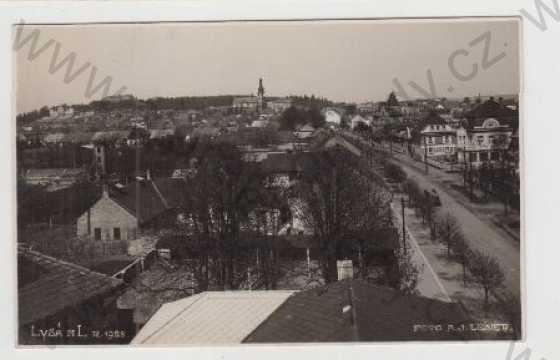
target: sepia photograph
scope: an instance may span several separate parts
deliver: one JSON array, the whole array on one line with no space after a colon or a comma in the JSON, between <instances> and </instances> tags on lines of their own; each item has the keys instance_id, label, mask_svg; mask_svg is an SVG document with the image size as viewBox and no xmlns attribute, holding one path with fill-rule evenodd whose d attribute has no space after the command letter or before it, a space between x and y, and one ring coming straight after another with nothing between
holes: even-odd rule
<instances>
[{"instance_id":1,"label":"sepia photograph","mask_svg":"<svg viewBox=\"0 0 560 360\"><path fill-rule=\"evenodd\" d=\"M517 17L339 20L47 24L19 23L12 27L15 160L16 208L17 338L17 346L114 345L135 347L258 344L419 342L466 342L474 347L482 341L519 340L524 338L522 270L523 214L523 100L521 88L521 20Z\"/></svg>"}]
</instances>

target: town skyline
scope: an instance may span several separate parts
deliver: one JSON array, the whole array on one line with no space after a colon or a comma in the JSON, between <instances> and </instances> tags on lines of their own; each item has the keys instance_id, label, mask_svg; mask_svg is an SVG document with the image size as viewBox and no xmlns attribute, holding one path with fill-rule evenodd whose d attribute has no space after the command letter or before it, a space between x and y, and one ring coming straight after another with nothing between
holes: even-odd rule
<instances>
[{"instance_id":1,"label":"town skyline","mask_svg":"<svg viewBox=\"0 0 560 360\"><path fill-rule=\"evenodd\" d=\"M266 96L314 95L338 102L384 101L390 91L398 91L393 80L398 79L411 100L424 97L408 83L412 81L437 97L458 98L469 96L514 95L519 93L519 78L509 76L519 71L517 21L497 19L482 23L475 21L458 22L451 20L441 20L430 23L422 21L382 21L374 24L357 21L317 22L285 23L281 22L229 23L159 24L153 27L148 24L65 26L24 26L19 42L23 45L17 52L17 114L52 105L88 103L103 97L103 91L99 90L90 97L84 95L92 66L97 69L92 88L101 83L106 76L111 76L112 83L107 95L111 95L125 85L125 92L141 99L160 97L205 96L256 93L255 79L263 78L266 84ZM470 56L456 56L456 70L467 74L471 63L480 63L477 75L467 81L458 81L450 72L448 58L455 50L472 48ZM468 44L486 31L491 33L488 57L491 59L502 52L506 55L485 69L481 66L485 50L482 41L474 46ZM24 42L34 28L39 30L35 48L36 57L29 61L28 55L34 41ZM72 72L64 60L69 53L76 53ZM66 84L64 79L67 72L78 75ZM404 41L418 43L413 47L397 46ZM176 49L178 44L185 44L191 51ZM426 51L430 43L437 43L437 49ZM427 70L431 71L433 85L431 89ZM90 68L78 73L89 62ZM360 72L350 71L360 67ZM306 30L302 36L302 25ZM213 41L200 41L209 38Z\"/></svg>"},{"instance_id":2,"label":"town skyline","mask_svg":"<svg viewBox=\"0 0 560 360\"><path fill-rule=\"evenodd\" d=\"M168 345L266 343L503 340L522 339L523 292L520 246L523 234L522 183L523 128L520 122L519 20L482 19L445 20L197 23L120 25L24 26L16 29L17 99L20 109L35 108L16 116L16 137L18 317L18 345Z\"/></svg>"}]
</instances>

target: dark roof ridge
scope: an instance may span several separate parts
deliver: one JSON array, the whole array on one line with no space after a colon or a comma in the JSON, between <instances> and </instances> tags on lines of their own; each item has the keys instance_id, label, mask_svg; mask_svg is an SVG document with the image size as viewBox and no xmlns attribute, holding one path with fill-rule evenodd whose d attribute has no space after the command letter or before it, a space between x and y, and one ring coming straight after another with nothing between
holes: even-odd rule
<instances>
[{"instance_id":1,"label":"dark roof ridge","mask_svg":"<svg viewBox=\"0 0 560 360\"><path fill-rule=\"evenodd\" d=\"M151 183L155 191L161 200L166 209L169 209L170 207L167 201L168 200L164 197L156 184L156 182L152 180L149 180Z\"/></svg>"},{"instance_id":2,"label":"dark roof ridge","mask_svg":"<svg viewBox=\"0 0 560 360\"><path fill-rule=\"evenodd\" d=\"M113 201L119 206L129 213L131 215L139 220L140 220L135 210L129 208L122 202L115 197L110 194L108 198Z\"/></svg>"},{"instance_id":3,"label":"dark roof ridge","mask_svg":"<svg viewBox=\"0 0 560 360\"><path fill-rule=\"evenodd\" d=\"M18 255L24 255L30 254L37 257L54 264L58 264L64 266L69 267L77 271L83 272L108 278L113 278L109 276L100 272L95 271L80 265L73 263L68 262L39 252L31 249L25 249L22 245L18 245ZM113 279L120 281L123 281L114 277Z\"/></svg>"}]
</instances>

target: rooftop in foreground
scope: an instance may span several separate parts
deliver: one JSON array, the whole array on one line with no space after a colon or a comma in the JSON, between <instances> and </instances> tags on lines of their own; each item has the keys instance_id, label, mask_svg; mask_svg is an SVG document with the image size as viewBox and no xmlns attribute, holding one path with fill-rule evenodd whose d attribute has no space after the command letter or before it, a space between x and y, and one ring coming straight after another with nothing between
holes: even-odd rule
<instances>
[{"instance_id":1,"label":"rooftop in foreground","mask_svg":"<svg viewBox=\"0 0 560 360\"><path fill-rule=\"evenodd\" d=\"M244 291L206 292L163 305L140 331L131 343L137 345L184 345L250 343L273 343L385 341L474 340L479 338L479 334L472 332L449 331L449 326L455 329L469 323L469 318L458 303L449 303L414 295L405 295L391 288L374 285L363 280L345 280L303 291ZM429 325L445 324L445 331L429 331Z\"/></svg>"},{"instance_id":2,"label":"rooftop in foreground","mask_svg":"<svg viewBox=\"0 0 560 360\"><path fill-rule=\"evenodd\" d=\"M88 299L115 289L123 284L122 280L116 279L75 264L63 261L20 246L18 250L18 318L20 326L34 322L55 314L69 307L75 306Z\"/></svg>"}]
</instances>

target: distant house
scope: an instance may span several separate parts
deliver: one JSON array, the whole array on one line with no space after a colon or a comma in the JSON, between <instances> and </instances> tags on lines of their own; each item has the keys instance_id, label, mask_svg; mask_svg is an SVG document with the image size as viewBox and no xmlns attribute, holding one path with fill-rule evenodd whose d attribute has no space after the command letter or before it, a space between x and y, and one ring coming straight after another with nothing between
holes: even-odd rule
<instances>
[{"instance_id":1,"label":"distant house","mask_svg":"<svg viewBox=\"0 0 560 360\"><path fill-rule=\"evenodd\" d=\"M373 285L363 280L348 279L302 291L285 291L281 290L205 292L163 305L132 340L133 345L183 345L206 344L263 343L340 342L371 341L400 341L455 340L476 339L476 333L445 331L432 331L425 325L445 323L448 331L450 326L468 326L469 319L459 304L449 303L414 295L404 295L389 287Z\"/></svg>"},{"instance_id":2,"label":"distant house","mask_svg":"<svg viewBox=\"0 0 560 360\"><path fill-rule=\"evenodd\" d=\"M358 114L354 116L353 116L350 121L350 125L351 129L354 129L361 123L365 125L370 126L371 125L371 121Z\"/></svg>"},{"instance_id":3,"label":"distant house","mask_svg":"<svg viewBox=\"0 0 560 360\"><path fill-rule=\"evenodd\" d=\"M49 145L57 145L62 143L65 136L65 134L63 133L58 132L56 133L50 133L45 135L43 139L44 144Z\"/></svg>"},{"instance_id":4,"label":"distant house","mask_svg":"<svg viewBox=\"0 0 560 360\"><path fill-rule=\"evenodd\" d=\"M252 127L261 128L267 127L269 123L268 119L264 118L260 118L253 121L252 122L250 126Z\"/></svg>"},{"instance_id":5,"label":"distant house","mask_svg":"<svg viewBox=\"0 0 560 360\"><path fill-rule=\"evenodd\" d=\"M70 116L74 114L74 110L73 107L66 105L57 105L59 106L54 106L49 109L49 117L54 118L62 116Z\"/></svg>"},{"instance_id":6,"label":"distant house","mask_svg":"<svg viewBox=\"0 0 560 360\"><path fill-rule=\"evenodd\" d=\"M127 144L130 134L130 130L115 130L111 131L103 131L95 132L91 140L94 143L98 143L111 144L117 146L122 146Z\"/></svg>"},{"instance_id":7,"label":"distant house","mask_svg":"<svg viewBox=\"0 0 560 360\"><path fill-rule=\"evenodd\" d=\"M175 133L175 129L156 129L152 130L149 130L149 138L150 140L159 139L163 139L171 137L173 137Z\"/></svg>"},{"instance_id":8,"label":"distant house","mask_svg":"<svg viewBox=\"0 0 560 360\"><path fill-rule=\"evenodd\" d=\"M282 112L286 110L292 106L292 100L288 98L278 98L280 99L268 100L267 103L267 108L272 110L273 112L278 113Z\"/></svg>"},{"instance_id":9,"label":"distant house","mask_svg":"<svg viewBox=\"0 0 560 360\"><path fill-rule=\"evenodd\" d=\"M147 227L158 227L176 221L177 211L184 202L185 183L183 179L161 178L157 179L140 179L126 186L117 186L110 189L106 186L101 197L94 205L77 219L77 233L78 237L97 242L106 242L136 239L140 228Z\"/></svg>"},{"instance_id":10,"label":"distant house","mask_svg":"<svg viewBox=\"0 0 560 360\"><path fill-rule=\"evenodd\" d=\"M252 112L257 110L258 104L258 98L255 96L251 96L247 97L238 97L233 99L233 101L232 108L237 111L245 111Z\"/></svg>"},{"instance_id":11,"label":"distant house","mask_svg":"<svg viewBox=\"0 0 560 360\"><path fill-rule=\"evenodd\" d=\"M328 109L324 111L325 121L329 124L340 125L342 120L342 116L341 113L335 110L332 109Z\"/></svg>"},{"instance_id":12,"label":"distant house","mask_svg":"<svg viewBox=\"0 0 560 360\"><path fill-rule=\"evenodd\" d=\"M348 151L353 154L357 156L361 156L362 152L359 148L341 136L337 135L335 136L327 137L318 143L314 144L314 150L324 150L334 148L339 148Z\"/></svg>"},{"instance_id":13,"label":"distant house","mask_svg":"<svg viewBox=\"0 0 560 360\"><path fill-rule=\"evenodd\" d=\"M47 191L57 190L71 186L77 182L87 178L87 174L85 170L81 168L38 168L36 169L28 169L24 175L25 182L31 185L43 185L47 187Z\"/></svg>"},{"instance_id":14,"label":"distant house","mask_svg":"<svg viewBox=\"0 0 560 360\"><path fill-rule=\"evenodd\" d=\"M310 124L305 124L300 126L294 131L294 135L302 139L311 137L316 130L316 128Z\"/></svg>"},{"instance_id":15,"label":"distant house","mask_svg":"<svg viewBox=\"0 0 560 360\"><path fill-rule=\"evenodd\" d=\"M83 335L97 329L102 330L107 328L118 329L126 328L126 324L120 323L116 306L116 301L124 286L123 281L91 270L81 266L57 259L26 248L19 245L18 250L18 343L22 345L49 344L84 344L100 342L91 336L83 337ZM51 329L65 331L64 336L56 336L56 332L44 337L40 331ZM115 344L128 342L127 334L119 332L118 337L113 340ZM73 337L66 336L66 329L80 330L82 336L78 337L76 332Z\"/></svg>"},{"instance_id":16,"label":"distant house","mask_svg":"<svg viewBox=\"0 0 560 360\"><path fill-rule=\"evenodd\" d=\"M364 102L366 103L362 103L358 104L356 108L359 113L363 115L366 114L371 114L374 112L375 108L375 104L372 102Z\"/></svg>"}]
</instances>

